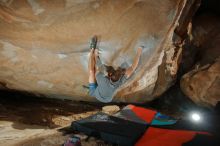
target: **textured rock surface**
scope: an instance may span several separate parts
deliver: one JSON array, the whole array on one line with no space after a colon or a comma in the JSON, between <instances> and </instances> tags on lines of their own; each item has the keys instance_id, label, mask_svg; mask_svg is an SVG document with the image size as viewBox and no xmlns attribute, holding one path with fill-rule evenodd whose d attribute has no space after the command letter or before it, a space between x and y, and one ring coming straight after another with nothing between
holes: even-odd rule
<instances>
[{"instance_id":1,"label":"textured rock surface","mask_svg":"<svg viewBox=\"0 0 220 146\"><path fill-rule=\"evenodd\" d=\"M6 145L17 146L17 143L19 143L25 140L37 137L38 135L47 136L51 134L57 133L57 131L55 130L46 129L46 127L41 126L27 125L19 123L15 123L7 121L0 121L0 132L3 133L5 133L0 135L0 144L1 146ZM17 126L15 129L14 125L18 125ZM19 129L17 128L18 126L19 128Z\"/></svg>"},{"instance_id":2,"label":"textured rock surface","mask_svg":"<svg viewBox=\"0 0 220 146\"><path fill-rule=\"evenodd\" d=\"M198 104L209 106L215 106L220 99L220 22L218 18L211 15L202 15L195 19L194 23L193 32L193 38L192 43L199 48L199 52L197 62L193 70L183 76L181 80L181 87L182 91L194 101Z\"/></svg>"},{"instance_id":3,"label":"textured rock surface","mask_svg":"<svg viewBox=\"0 0 220 146\"><path fill-rule=\"evenodd\" d=\"M120 110L120 107L116 105L110 105L102 107L102 112L109 114L114 114Z\"/></svg>"},{"instance_id":4,"label":"textured rock surface","mask_svg":"<svg viewBox=\"0 0 220 146\"><path fill-rule=\"evenodd\" d=\"M216 62L211 65L202 66L201 68L193 70L183 76L181 82L181 88L184 93L192 99L195 103L208 106L215 106L220 100L220 57Z\"/></svg>"},{"instance_id":5,"label":"textured rock surface","mask_svg":"<svg viewBox=\"0 0 220 146\"><path fill-rule=\"evenodd\" d=\"M139 102L148 101L161 94L173 84L178 67L178 63L181 58L181 48L173 45L174 29L181 37L185 33L187 24L198 5L199 0L160 0L156 1L148 0L129 0L123 1L111 0L107 1L91 0L55 0L51 1L37 0L5 0L0 2L0 78L1 88L6 88L25 91L57 98L66 98L74 100L96 101L93 97L89 97L86 89L81 86L88 84L88 71L87 66L89 49L88 44L91 37L96 33L99 37L99 42L100 56L103 63L117 67L124 63L128 65L132 63L137 47L141 45L145 46L139 67L133 76L117 92L114 101L131 102Z\"/></svg>"}]
</instances>

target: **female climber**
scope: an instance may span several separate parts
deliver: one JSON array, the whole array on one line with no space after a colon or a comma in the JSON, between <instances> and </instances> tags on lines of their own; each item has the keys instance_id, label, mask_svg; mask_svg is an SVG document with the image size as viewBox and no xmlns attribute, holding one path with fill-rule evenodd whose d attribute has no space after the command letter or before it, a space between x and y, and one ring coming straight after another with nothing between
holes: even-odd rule
<instances>
[{"instance_id":1,"label":"female climber","mask_svg":"<svg viewBox=\"0 0 220 146\"><path fill-rule=\"evenodd\" d=\"M109 67L106 67L107 76L98 69L100 66L101 62L98 55L98 51L96 48L97 41L97 37L95 36L91 39L90 48L90 54L88 68L89 66L89 95L94 97L98 100L102 102L107 103L112 101L115 90L121 86L133 73L136 69L138 65L140 57L142 53L142 47L138 47L137 53L134 59L134 61L132 65L126 69L118 68L116 71L113 67L107 66Z\"/></svg>"}]
</instances>

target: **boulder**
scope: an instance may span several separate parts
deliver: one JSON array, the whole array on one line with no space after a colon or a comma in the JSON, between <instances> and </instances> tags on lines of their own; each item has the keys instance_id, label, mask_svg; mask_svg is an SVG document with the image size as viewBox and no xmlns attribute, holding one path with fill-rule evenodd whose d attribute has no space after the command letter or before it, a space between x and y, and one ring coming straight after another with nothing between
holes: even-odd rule
<instances>
[{"instance_id":1,"label":"boulder","mask_svg":"<svg viewBox=\"0 0 220 146\"><path fill-rule=\"evenodd\" d=\"M205 106L210 106L214 107L220 100L220 58L219 58L212 64L203 66L199 68L197 68L184 75L181 80L181 87L182 91L196 103Z\"/></svg>"},{"instance_id":2,"label":"boulder","mask_svg":"<svg viewBox=\"0 0 220 146\"><path fill-rule=\"evenodd\" d=\"M37 0L21 0L17 1L9 0L0 1L0 88L24 91L49 97L74 100L93 101L97 100L93 97L89 97L87 89L83 86L88 84L88 65L89 43L91 37L96 34L98 37L98 46L101 60L105 64L116 68L125 63L127 67L132 63L138 46L145 45L139 66L133 75L115 94L114 102L143 102L150 101L162 94L174 83L176 74L181 60L181 47L178 43L185 37L186 32L186 28L194 13L199 6L200 0L161 0L157 1L147 0L128 0L124 1L114 0L103 1L95 0L55 0L51 1Z\"/></svg>"},{"instance_id":3,"label":"boulder","mask_svg":"<svg viewBox=\"0 0 220 146\"><path fill-rule=\"evenodd\" d=\"M102 107L102 112L109 114L113 114L117 113L120 109L120 107L116 105L110 105Z\"/></svg>"},{"instance_id":4,"label":"boulder","mask_svg":"<svg viewBox=\"0 0 220 146\"><path fill-rule=\"evenodd\" d=\"M192 34L193 32L193 38L192 42L198 49L197 57L196 59L197 61L192 70L185 74L182 78L180 83L182 91L197 104L208 106L215 106L220 100L220 43L220 22L218 17L208 14L204 14L199 16L194 20Z\"/></svg>"}]
</instances>

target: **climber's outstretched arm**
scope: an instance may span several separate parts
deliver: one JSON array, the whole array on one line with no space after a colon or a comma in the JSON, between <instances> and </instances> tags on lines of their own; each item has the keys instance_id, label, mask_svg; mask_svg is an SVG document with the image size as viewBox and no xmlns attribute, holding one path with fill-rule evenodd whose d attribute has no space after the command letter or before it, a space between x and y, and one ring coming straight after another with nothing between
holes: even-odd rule
<instances>
[{"instance_id":1,"label":"climber's outstretched arm","mask_svg":"<svg viewBox=\"0 0 220 146\"><path fill-rule=\"evenodd\" d=\"M133 73L136 69L138 65L140 57L142 53L142 47L139 47L137 51L137 53L134 60L133 64L127 69L126 70L125 74L128 79Z\"/></svg>"}]
</instances>

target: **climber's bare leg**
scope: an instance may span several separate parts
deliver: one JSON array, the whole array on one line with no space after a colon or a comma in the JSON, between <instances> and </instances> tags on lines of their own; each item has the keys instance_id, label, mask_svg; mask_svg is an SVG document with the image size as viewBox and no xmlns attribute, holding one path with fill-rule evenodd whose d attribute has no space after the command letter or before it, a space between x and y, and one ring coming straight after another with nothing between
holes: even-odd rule
<instances>
[{"instance_id":1,"label":"climber's bare leg","mask_svg":"<svg viewBox=\"0 0 220 146\"><path fill-rule=\"evenodd\" d=\"M95 56L95 50L93 47L90 52L89 63L89 83L96 83L96 78L95 77L96 71Z\"/></svg>"},{"instance_id":2,"label":"climber's bare leg","mask_svg":"<svg viewBox=\"0 0 220 146\"><path fill-rule=\"evenodd\" d=\"M98 68L96 63L97 63L98 58L99 60L99 56L98 49L96 49L94 50L94 54L95 58L94 56L95 66L95 72L96 74L99 70L99 68Z\"/></svg>"}]
</instances>

